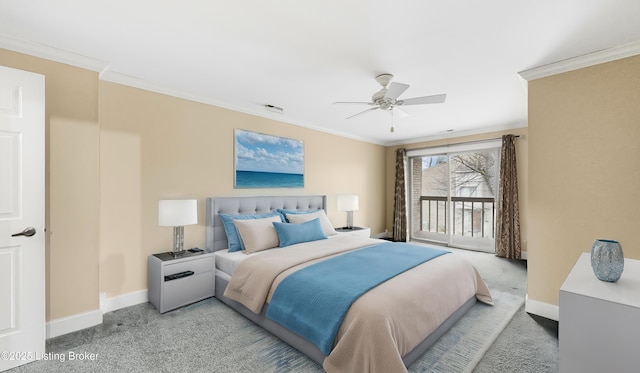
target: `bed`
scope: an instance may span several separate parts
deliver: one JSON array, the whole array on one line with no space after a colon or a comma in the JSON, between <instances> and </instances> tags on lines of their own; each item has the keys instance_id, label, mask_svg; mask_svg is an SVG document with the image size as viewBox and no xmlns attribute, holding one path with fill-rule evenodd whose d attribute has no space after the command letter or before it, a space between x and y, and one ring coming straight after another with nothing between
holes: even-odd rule
<instances>
[{"instance_id":1,"label":"bed","mask_svg":"<svg viewBox=\"0 0 640 373\"><path fill-rule=\"evenodd\" d=\"M259 325L321 365L328 372L368 371L373 372L401 372L420 356L479 300L492 305L491 293L473 266L455 254L428 254L434 256L381 282L358 297L341 318L328 349L304 332L288 330L273 318L285 324L290 320L304 318L299 314L279 319L267 313L280 308L276 301L282 298L277 292L293 282L293 278L304 273L303 269L336 266L332 261L373 250L394 250L399 248L383 240L346 235L330 234L331 228L321 224L326 222L326 196L320 195L301 196L215 197L206 200L206 243L208 252L216 252L215 297L250 320ZM307 242L296 237L287 247L260 250L247 255L251 248L262 245L264 234L253 233L258 244L246 233L259 224L264 227L277 212L285 221L287 217L301 225L281 223L272 224L286 232L307 227L317 234L321 229L326 237ZM232 218L242 241L247 240L246 251L233 251L229 249L239 237L228 237L224 226ZM290 236L279 236L282 242L290 240ZM322 217L306 221L311 215ZM328 272L340 278L338 272ZM325 283L331 274L319 282ZM308 312L314 313L314 305ZM388 255L382 251L377 255ZM352 272L344 276L355 276Z\"/></svg>"}]
</instances>

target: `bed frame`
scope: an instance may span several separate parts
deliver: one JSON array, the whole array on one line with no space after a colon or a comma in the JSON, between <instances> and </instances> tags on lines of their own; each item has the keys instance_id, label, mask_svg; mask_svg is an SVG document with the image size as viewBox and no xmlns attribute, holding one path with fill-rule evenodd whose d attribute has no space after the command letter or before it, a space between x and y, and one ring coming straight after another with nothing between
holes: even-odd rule
<instances>
[{"instance_id":1,"label":"bed frame","mask_svg":"<svg viewBox=\"0 0 640 373\"><path fill-rule=\"evenodd\" d=\"M206 199L206 249L208 253L227 248L227 239L219 213L239 215L268 213L280 209L304 211L322 209L326 210L326 195L305 195L301 196L214 197ZM265 317L266 308L259 314L254 313L239 303L223 296L228 282L216 269L215 292L215 297L236 311L298 350L321 365L326 357L314 344ZM477 302L474 295L430 335L407 354L403 358L404 365L408 366L417 359L468 311Z\"/></svg>"}]
</instances>

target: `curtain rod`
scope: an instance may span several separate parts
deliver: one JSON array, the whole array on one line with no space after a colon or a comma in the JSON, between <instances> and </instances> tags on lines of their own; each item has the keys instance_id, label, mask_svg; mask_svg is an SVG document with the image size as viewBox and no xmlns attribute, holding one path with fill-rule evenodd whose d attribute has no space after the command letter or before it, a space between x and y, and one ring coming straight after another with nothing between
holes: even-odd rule
<instances>
[{"instance_id":1,"label":"curtain rod","mask_svg":"<svg viewBox=\"0 0 640 373\"><path fill-rule=\"evenodd\" d=\"M407 152L417 152L431 149L444 148L449 148L453 147L470 145L477 144L481 144L483 143L497 141L502 139L502 136L497 138L493 138L481 140L478 140L463 142L444 144L425 147L411 148L405 148ZM524 135L514 135L514 137L519 138L521 137L524 138Z\"/></svg>"},{"instance_id":2,"label":"curtain rod","mask_svg":"<svg viewBox=\"0 0 640 373\"><path fill-rule=\"evenodd\" d=\"M476 140L465 142L457 143L451 145L464 144L469 144L487 142L501 140L502 140L502 137L498 137L498 138L487 139L481 140ZM522 135L514 135L514 137L518 138Z\"/></svg>"},{"instance_id":3,"label":"curtain rod","mask_svg":"<svg viewBox=\"0 0 640 373\"><path fill-rule=\"evenodd\" d=\"M476 140L464 142L450 143L449 144L435 145L424 148L422 149L426 149L438 147L448 147L453 146L464 145L480 143L490 142L500 140L503 138L501 137L497 137L499 138L493 138L480 140ZM522 135L514 135L514 137L518 138L523 137Z\"/></svg>"}]
</instances>

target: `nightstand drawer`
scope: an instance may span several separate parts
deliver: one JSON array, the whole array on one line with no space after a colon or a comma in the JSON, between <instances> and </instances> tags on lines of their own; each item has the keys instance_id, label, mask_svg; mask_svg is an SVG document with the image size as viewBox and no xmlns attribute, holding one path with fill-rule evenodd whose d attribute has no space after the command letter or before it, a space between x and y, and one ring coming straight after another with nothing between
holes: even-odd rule
<instances>
[{"instance_id":1,"label":"nightstand drawer","mask_svg":"<svg viewBox=\"0 0 640 373\"><path fill-rule=\"evenodd\" d=\"M202 273L213 271L213 257L202 258L194 257L193 259L182 261L182 262L167 264L164 267L164 274L165 276L188 271L193 271L195 276Z\"/></svg>"},{"instance_id":2,"label":"nightstand drawer","mask_svg":"<svg viewBox=\"0 0 640 373\"><path fill-rule=\"evenodd\" d=\"M164 296L162 299L163 304L162 309L167 310L174 309L181 306L199 301L213 296L213 277L214 273L211 269L210 271L170 281L165 281L164 286Z\"/></svg>"},{"instance_id":3,"label":"nightstand drawer","mask_svg":"<svg viewBox=\"0 0 640 373\"><path fill-rule=\"evenodd\" d=\"M157 308L161 313L214 296L215 288L215 279L214 275L215 259L213 253L194 253L187 252L176 258L166 253L155 254L148 257L148 301Z\"/></svg>"}]
</instances>

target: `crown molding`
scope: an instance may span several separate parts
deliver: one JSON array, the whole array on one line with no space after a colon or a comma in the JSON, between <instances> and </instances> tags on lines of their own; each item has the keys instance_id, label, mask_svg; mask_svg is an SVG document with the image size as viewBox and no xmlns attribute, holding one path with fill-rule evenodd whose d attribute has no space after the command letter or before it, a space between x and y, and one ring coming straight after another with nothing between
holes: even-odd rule
<instances>
[{"instance_id":1,"label":"crown molding","mask_svg":"<svg viewBox=\"0 0 640 373\"><path fill-rule=\"evenodd\" d=\"M25 54L41 58L82 68L93 71L100 72L108 66L106 62L46 45L18 38L0 33L0 48L6 49Z\"/></svg>"},{"instance_id":2,"label":"crown molding","mask_svg":"<svg viewBox=\"0 0 640 373\"><path fill-rule=\"evenodd\" d=\"M100 72L99 77L100 80L140 89L152 92L196 102L255 116L273 120L302 127L359 141L380 145L384 144L369 138L362 137L343 132L325 128L298 121L292 120L285 115L266 110L263 105L256 105L254 109L243 107L238 107L201 95L195 95L191 93L156 84L146 80L112 71L108 67Z\"/></svg>"},{"instance_id":3,"label":"crown molding","mask_svg":"<svg viewBox=\"0 0 640 373\"><path fill-rule=\"evenodd\" d=\"M634 42L594 52L568 59L556 62L519 72L518 75L525 80L529 81L546 77L608 62L640 54L640 41Z\"/></svg>"}]
</instances>

